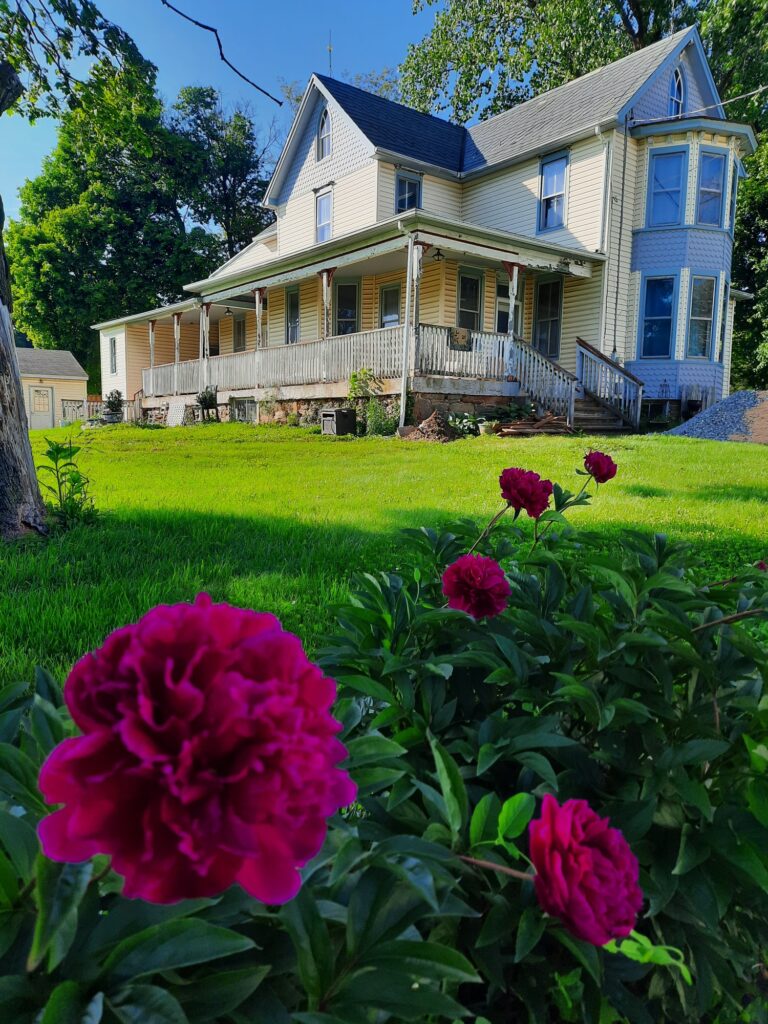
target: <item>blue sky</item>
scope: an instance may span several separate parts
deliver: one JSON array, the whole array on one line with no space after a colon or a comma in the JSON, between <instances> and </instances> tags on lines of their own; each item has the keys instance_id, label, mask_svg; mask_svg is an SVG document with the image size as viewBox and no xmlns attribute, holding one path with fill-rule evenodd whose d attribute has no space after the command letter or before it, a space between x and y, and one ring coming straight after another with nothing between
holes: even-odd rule
<instances>
[{"instance_id":1,"label":"blue sky","mask_svg":"<svg viewBox=\"0 0 768 1024\"><path fill-rule=\"evenodd\" d=\"M429 31L434 15L434 7L413 15L410 0L295 0L176 0L177 7L220 30L227 56L252 79L279 96L279 79L306 81L312 71L328 72L328 35L332 32L334 76L341 77L400 64L409 42L419 40ZM158 66L158 85L163 96L172 101L182 85L212 84L221 90L226 103L246 99L265 124L276 115L285 128L289 117L239 79L219 60L214 36L187 23L161 5L159 0L100 0L101 11L131 34L143 53ZM9 219L18 212L17 190L27 178L37 176L44 156L55 146L56 124L46 119L32 126L16 116L0 117L0 191Z\"/></svg>"}]
</instances>

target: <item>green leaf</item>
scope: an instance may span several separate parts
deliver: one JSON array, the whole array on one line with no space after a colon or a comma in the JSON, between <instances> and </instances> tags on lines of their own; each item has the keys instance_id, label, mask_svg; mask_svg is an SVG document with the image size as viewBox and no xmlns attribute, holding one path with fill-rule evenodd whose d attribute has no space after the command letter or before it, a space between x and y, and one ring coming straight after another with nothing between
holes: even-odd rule
<instances>
[{"instance_id":1,"label":"green leaf","mask_svg":"<svg viewBox=\"0 0 768 1024\"><path fill-rule=\"evenodd\" d=\"M532 818L536 806L535 798L529 793L518 793L505 801L500 812L498 824L498 839L501 844L506 840L514 839L521 835Z\"/></svg>"},{"instance_id":2,"label":"green leaf","mask_svg":"<svg viewBox=\"0 0 768 1024\"><path fill-rule=\"evenodd\" d=\"M25 879L31 874L35 860L40 848L36 833L33 827L24 819L11 814L4 810L0 810L0 841L3 845L19 877Z\"/></svg>"},{"instance_id":3,"label":"green leaf","mask_svg":"<svg viewBox=\"0 0 768 1024\"><path fill-rule=\"evenodd\" d=\"M255 947L252 940L233 931L209 924L199 919L184 919L170 921L150 927L119 943L106 960L103 974L115 985L135 978L148 976L171 969L177 969L200 963L205 963L244 952Z\"/></svg>"},{"instance_id":4,"label":"green leaf","mask_svg":"<svg viewBox=\"0 0 768 1024\"><path fill-rule=\"evenodd\" d=\"M519 963L533 950L538 943L546 928L546 920L540 910L534 907L529 907L524 910L519 923L517 931L515 954L515 962Z\"/></svg>"},{"instance_id":5,"label":"green leaf","mask_svg":"<svg viewBox=\"0 0 768 1024\"><path fill-rule=\"evenodd\" d=\"M215 1021L236 1008L251 996L271 970L270 963L233 970L210 974L199 980L179 988L175 992L192 1024L202 1024L209 1021Z\"/></svg>"},{"instance_id":6,"label":"green leaf","mask_svg":"<svg viewBox=\"0 0 768 1024\"><path fill-rule=\"evenodd\" d=\"M479 802L474 809L470 822L470 844L474 846L486 841L492 841L497 834L499 814L501 809L501 804L495 793L487 793Z\"/></svg>"},{"instance_id":7,"label":"green leaf","mask_svg":"<svg viewBox=\"0 0 768 1024\"><path fill-rule=\"evenodd\" d=\"M556 792L558 791L557 777L551 764L545 756L537 752L531 751L516 754L514 760L531 770L541 778Z\"/></svg>"},{"instance_id":8,"label":"green leaf","mask_svg":"<svg viewBox=\"0 0 768 1024\"><path fill-rule=\"evenodd\" d=\"M568 933L558 928L552 930L550 934L569 950L576 959L587 971L599 987L601 983L601 966L597 948L576 938Z\"/></svg>"},{"instance_id":9,"label":"green leaf","mask_svg":"<svg viewBox=\"0 0 768 1024\"><path fill-rule=\"evenodd\" d=\"M337 677L337 682L340 687L346 687L350 689L363 694L383 703L390 704L395 703L395 696L387 687L382 684L367 677L354 675L346 675Z\"/></svg>"},{"instance_id":10,"label":"green leaf","mask_svg":"<svg viewBox=\"0 0 768 1024\"><path fill-rule=\"evenodd\" d=\"M729 749L730 745L727 741L707 739L701 739L688 741L677 747L667 748L662 754L658 761L659 769L664 770L681 765L698 764L705 761L710 762L714 760Z\"/></svg>"},{"instance_id":11,"label":"green leaf","mask_svg":"<svg viewBox=\"0 0 768 1024\"><path fill-rule=\"evenodd\" d=\"M468 800L465 786L456 764L452 757L439 743L434 737L430 735L430 742L446 807L447 819L454 836L458 835L466 823L468 815Z\"/></svg>"},{"instance_id":12,"label":"green leaf","mask_svg":"<svg viewBox=\"0 0 768 1024\"><path fill-rule=\"evenodd\" d=\"M151 985L133 985L122 990L115 996L108 1000L110 1008L122 1024L189 1024L189 1020L177 1000L167 990Z\"/></svg>"},{"instance_id":13,"label":"green leaf","mask_svg":"<svg viewBox=\"0 0 768 1024\"><path fill-rule=\"evenodd\" d=\"M92 875L93 866L90 861L77 864L60 864L38 855L36 862L36 879L35 900L38 910L27 966L28 971L35 970L49 952L48 970L52 971L63 959L71 944L77 924L77 910ZM55 941L60 935L63 941Z\"/></svg>"},{"instance_id":14,"label":"green leaf","mask_svg":"<svg viewBox=\"0 0 768 1024\"><path fill-rule=\"evenodd\" d=\"M283 907L281 916L292 939L297 958L298 972L302 983L308 994L316 1000L320 998L329 986L333 976L333 950L326 925L311 894L302 889L294 899Z\"/></svg>"},{"instance_id":15,"label":"green leaf","mask_svg":"<svg viewBox=\"0 0 768 1024\"><path fill-rule=\"evenodd\" d=\"M750 780L747 789L747 798L749 809L758 822L766 828L768 828L768 781L761 777Z\"/></svg>"},{"instance_id":16,"label":"green leaf","mask_svg":"<svg viewBox=\"0 0 768 1024\"><path fill-rule=\"evenodd\" d=\"M68 980L58 984L49 997L40 1020L40 1024L83 1024L83 1020L88 1020L88 1024L98 1024L102 1016L103 1004L103 994L96 1007L89 1004L90 1018L84 1018L85 1011L84 1006L85 999L83 991L75 981Z\"/></svg>"},{"instance_id":17,"label":"green leaf","mask_svg":"<svg viewBox=\"0 0 768 1024\"><path fill-rule=\"evenodd\" d=\"M371 733L347 743L350 764L352 769L372 763L378 764L382 761L398 757L407 752L405 748L392 740L376 733Z\"/></svg>"},{"instance_id":18,"label":"green leaf","mask_svg":"<svg viewBox=\"0 0 768 1024\"><path fill-rule=\"evenodd\" d=\"M418 977L459 982L477 982L481 980L472 965L464 956L455 950L437 943L422 941L394 940L375 947L364 961L369 964L381 964L392 969L401 970Z\"/></svg>"},{"instance_id":19,"label":"green leaf","mask_svg":"<svg viewBox=\"0 0 768 1024\"><path fill-rule=\"evenodd\" d=\"M48 809L42 800L37 785L37 770L31 759L19 749L7 743L0 743L0 793L4 793L17 798L26 809L34 809L45 814Z\"/></svg>"}]
</instances>

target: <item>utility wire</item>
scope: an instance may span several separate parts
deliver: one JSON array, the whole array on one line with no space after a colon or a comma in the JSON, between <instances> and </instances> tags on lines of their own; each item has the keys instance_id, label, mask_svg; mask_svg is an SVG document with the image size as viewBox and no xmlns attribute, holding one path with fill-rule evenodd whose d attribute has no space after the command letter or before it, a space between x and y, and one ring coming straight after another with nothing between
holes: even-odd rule
<instances>
[{"instance_id":1,"label":"utility wire","mask_svg":"<svg viewBox=\"0 0 768 1024\"><path fill-rule=\"evenodd\" d=\"M185 20L200 28L213 34L216 40L221 60L245 82L274 102L279 106L283 105L282 101L250 79L233 64L226 56L218 30L214 27L203 23L182 11L167 0L160 0L161 4L171 10Z\"/></svg>"},{"instance_id":2,"label":"utility wire","mask_svg":"<svg viewBox=\"0 0 768 1024\"><path fill-rule=\"evenodd\" d=\"M669 116L636 120L630 122L633 126L668 121L680 120L705 111L710 110L719 106L724 106L759 94L768 90L768 84L764 84L749 92L720 102L720 104L712 104L690 111L686 111L684 115Z\"/></svg>"}]
</instances>

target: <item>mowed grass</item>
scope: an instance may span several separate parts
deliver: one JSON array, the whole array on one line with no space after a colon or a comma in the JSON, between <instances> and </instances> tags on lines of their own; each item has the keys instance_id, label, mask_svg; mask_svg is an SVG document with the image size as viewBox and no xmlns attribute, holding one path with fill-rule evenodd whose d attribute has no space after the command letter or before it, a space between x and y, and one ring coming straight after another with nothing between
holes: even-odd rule
<instances>
[{"instance_id":1,"label":"mowed grass","mask_svg":"<svg viewBox=\"0 0 768 1024\"><path fill-rule=\"evenodd\" d=\"M573 474L590 445L609 451L620 465L617 478L602 489L594 506L573 510L571 522L602 531L611 544L626 527L665 533L690 542L710 572L718 576L767 554L766 509L768 505L768 447L662 437L501 439L484 437L441 446L382 439L330 439L303 430L222 424L183 429L145 430L124 426L77 434L88 446L82 460L103 516L98 525L0 547L0 680L27 678L38 663L62 677L77 658L100 643L109 631L135 619L156 603L189 600L205 589L216 599L275 613L312 648L332 623L332 606L344 598L355 571L389 569L399 564L399 530L408 526L445 524L462 515L486 519L499 507L497 476L505 466L524 466L574 489L582 481ZM39 463L45 438L32 434L36 459ZM48 435L66 437L59 429Z\"/></svg>"}]
</instances>

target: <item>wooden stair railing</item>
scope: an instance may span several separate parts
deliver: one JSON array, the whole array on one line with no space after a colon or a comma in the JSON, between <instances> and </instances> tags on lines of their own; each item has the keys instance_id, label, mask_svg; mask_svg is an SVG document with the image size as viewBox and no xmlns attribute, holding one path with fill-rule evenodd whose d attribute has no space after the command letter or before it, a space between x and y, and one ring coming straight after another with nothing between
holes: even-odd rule
<instances>
[{"instance_id":1,"label":"wooden stair railing","mask_svg":"<svg viewBox=\"0 0 768 1024\"><path fill-rule=\"evenodd\" d=\"M577 338L577 375L585 392L596 400L602 405L618 414L624 422L636 429L639 426L644 382L596 348L581 338Z\"/></svg>"}]
</instances>

